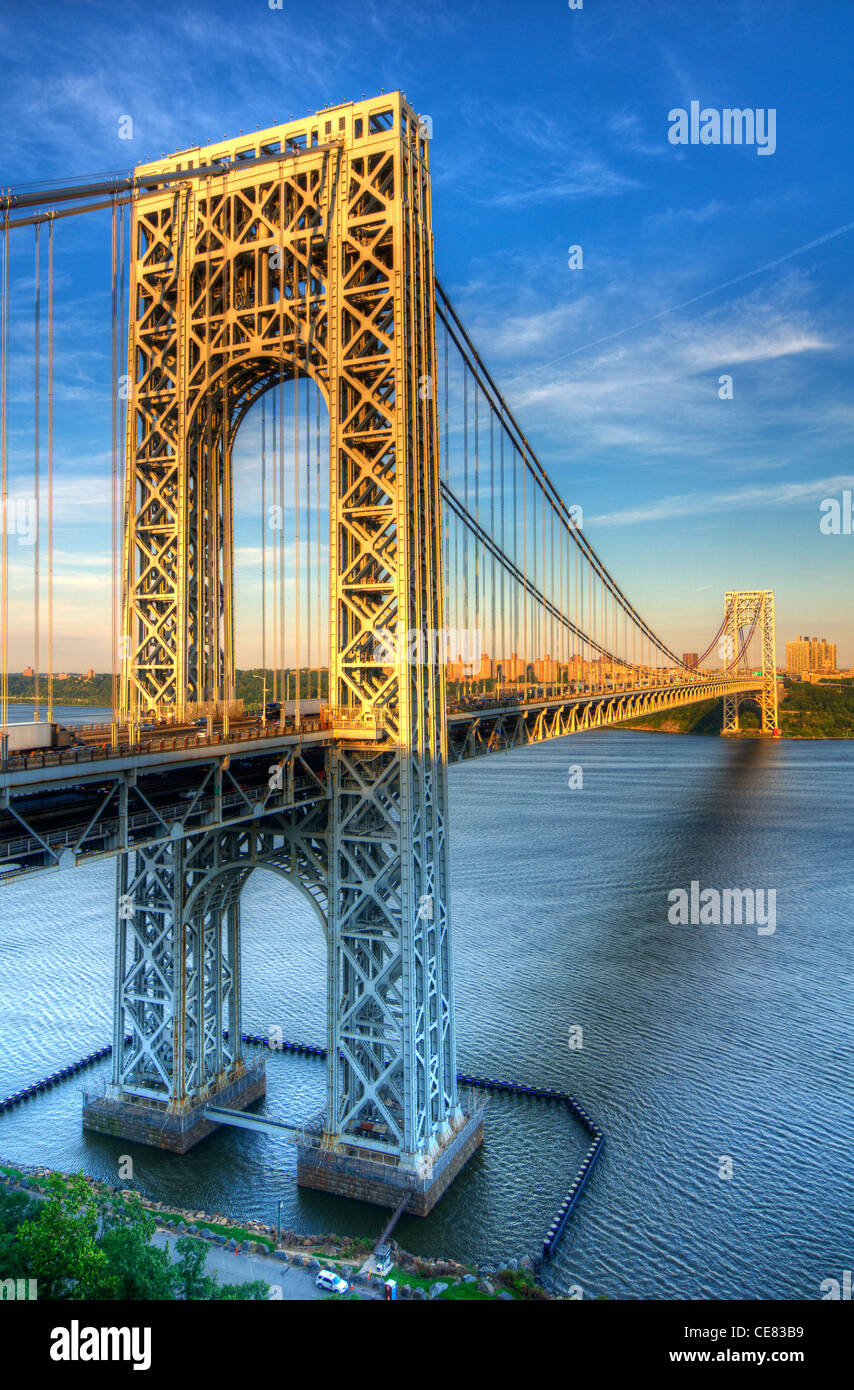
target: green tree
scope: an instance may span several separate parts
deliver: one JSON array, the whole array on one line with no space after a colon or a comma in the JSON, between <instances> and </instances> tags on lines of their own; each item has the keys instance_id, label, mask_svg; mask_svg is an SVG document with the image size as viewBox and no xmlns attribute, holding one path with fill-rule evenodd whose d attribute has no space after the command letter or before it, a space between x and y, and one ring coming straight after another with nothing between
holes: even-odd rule
<instances>
[{"instance_id":1,"label":"green tree","mask_svg":"<svg viewBox=\"0 0 854 1390\"><path fill-rule=\"evenodd\" d=\"M219 1301L235 1300L240 1301L267 1301L269 1294L269 1286L264 1280L255 1280L242 1283L218 1286L217 1291L213 1296Z\"/></svg>"},{"instance_id":2,"label":"green tree","mask_svg":"<svg viewBox=\"0 0 854 1390\"><path fill-rule=\"evenodd\" d=\"M23 1222L36 1216L38 1204L27 1198L24 1194L13 1192L0 1188L0 1279L24 1277L28 1275L25 1254L15 1238L18 1229Z\"/></svg>"},{"instance_id":3,"label":"green tree","mask_svg":"<svg viewBox=\"0 0 854 1390\"><path fill-rule=\"evenodd\" d=\"M178 1290L178 1296L190 1301L214 1299L216 1295L217 1282L214 1277L205 1273L207 1250L203 1243L189 1236L185 1236L178 1239L176 1246L178 1259L173 1266Z\"/></svg>"},{"instance_id":4,"label":"green tree","mask_svg":"<svg viewBox=\"0 0 854 1390\"><path fill-rule=\"evenodd\" d=\"M98 1244L106 1256L116 1299L158 1301L169 1300L175 1297L178 1280L167 1251L151 1243L157 1225L152 1215L143 1207L139 1197L134 1195L127 1200L124 1209L105 1218L105 1229Z\"/></svg>"},{"instance_id":5,"label":"green tree","mask_svg":"<svg viewBox=\"0 0 854 1390\"><path fill-rule=\"evenodd\" d=\"M178 1296L187 1300L240 1301L266 1301L268 1294L268 1286L263 1280L249 1281L243 1283L219 1285L217 1275L205 1273L207 1249L203 1243L186 1235L175 1242L179 1257L174 1266L179 1292Z\"/></svg>"},{"instance_id":6,"label":"green tree","mask_svg":"<svg viewBox=\"0 0 854 1390\"><path fill-rule=\"evenodd\" d=\"M81 1173L67 1181L55 1173L47 1178L48 1195L37 1215L22 1221L13 1241L24 1260L26 1274L37 1279L40 1299L113 1297L113 1288L107 1254L97 1245L98 1213L91 1189Z\"/></svg>"}]
</instances>

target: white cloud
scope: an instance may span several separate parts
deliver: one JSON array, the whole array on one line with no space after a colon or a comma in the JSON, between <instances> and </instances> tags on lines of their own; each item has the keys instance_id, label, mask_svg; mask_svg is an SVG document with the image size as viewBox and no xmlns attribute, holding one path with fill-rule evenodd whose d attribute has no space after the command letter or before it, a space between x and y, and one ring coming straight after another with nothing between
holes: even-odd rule
<instances>
[{"instance_id":1,"label":"white cloud","mask_svg":"<svg viewBox=\"0 0 854 1390\"><path fill-rule=\"evenodd\" d=\"M617 512L589 517L587 521L603 526L622 526L689 516L777 506L819 499L839 494L843 488L850 488L854 482L854 475L841 475L832 477L801 482L782 483L771 487L749 487L721 493L690 493L662 498Z\"/></svg>"}]
</instances>

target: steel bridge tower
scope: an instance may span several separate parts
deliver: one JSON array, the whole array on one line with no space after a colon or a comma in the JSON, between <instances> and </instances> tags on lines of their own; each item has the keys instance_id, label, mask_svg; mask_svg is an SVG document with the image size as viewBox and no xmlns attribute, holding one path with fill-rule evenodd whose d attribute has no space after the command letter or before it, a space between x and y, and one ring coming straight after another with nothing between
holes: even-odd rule
<instances>
[{"instance_id":1,"label":"steel bridge tower","mask_svg":"<svg viewBox=\"0 0 854 1390\"><path fill-rule=\"evenodd\" d=\"M772 590L751 590L747 591L728 591L725 595L725 608L726 616L725 641L728 658L733 659L740 649L744 633L755 628L759 634L762 668L762 687L757 697L760 707L762 732L771 734L778 729L778 711L774 606L774 594ZM739 710L742 699L751 697L735 692L724 696L723 734L737 733L739 729Z\"/></svg>"},{"instance_id":2,"label":"steel bridge tower","mask_svg":"<svg viewBox=\"0 0 854 1390\"><path fill-rule=\"evenodd\" d=\"M427 1211L482 1139L481 1116L464 1113L457 1090L446 830L447 738L443 664L428 639L416 664L402 639L389 666L389 637L442 628L442 547L435 391L436 339L428 143L419 118L399 92L139 166L136 175L166 172L186 175L134 198L130 292L121 715L132 727L144 718L226 717L235 710L232 449L241 422L255 401L282 377L311 377L325 398L329 412L330 703L335 709L335 740L327 755L327 799L307 830L281 816L225 846L222 834L182 835L167 846L120 861L117 900L116 1009L112 1131L183 1149L211 1127L200 1119L205 1103L243 1105L263 1090L263 1077L245 1065L240 1044L239 889L254 864L292 853L326 918L328 951L328 1078L326 1115L317 1133L302 1134L299 1182L392 1205L411 1187L411 1210ZM164 1116L159 1138L132 1119L147 1109Z\"/></svg>"}]
</instances>

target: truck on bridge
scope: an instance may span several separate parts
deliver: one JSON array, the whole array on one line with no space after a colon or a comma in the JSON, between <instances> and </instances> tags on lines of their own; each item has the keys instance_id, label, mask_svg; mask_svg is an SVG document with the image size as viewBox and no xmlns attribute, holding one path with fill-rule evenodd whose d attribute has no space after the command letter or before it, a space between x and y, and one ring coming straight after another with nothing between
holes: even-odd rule
<instances>
[{"instance_id":1,"label":"truck on bridge","mask_svg":"<svg viewBox=\"0 0 854 1390\"><path fill-rule=\"evenodd\" d=\"M70 730L54 722L34 721L30 722L10 723L0 726L0 746L4 745L7 755L56 748L70 748L74 739Z\"/></svg>"}]
</instances>

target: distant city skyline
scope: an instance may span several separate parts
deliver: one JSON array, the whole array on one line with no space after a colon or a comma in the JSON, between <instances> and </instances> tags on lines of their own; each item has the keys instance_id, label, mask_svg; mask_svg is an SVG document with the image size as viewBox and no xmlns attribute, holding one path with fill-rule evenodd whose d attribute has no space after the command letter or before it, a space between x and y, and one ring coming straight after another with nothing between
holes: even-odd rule
<instances>
[{"instance_id":1,"label":"distant city skyline","mask_svg":"<svg viewBox=\"0 0 854 1390\"><path fill-rule=\"evenodd\" d=\"M448 655L445 664L449 679L459 679L462 674L467 678L492 678L494 666L504 665L509 668L507 679L519 679L524 665L543 668L542 680L554 679L559 668L577 668L579 674L585 667L610 666L620 669L630 665L618 658L612 663L609 658L589 657L576 650L559 656L547 650L525 657L516 651L498 654L483 650L474 656ZM838 644L821 637L799 636L781 641L779 630L777 634L778 669L794 675L804 671L837 673L848 668L838 659ZM52 672L53 679L83 678L90 679L112 675L112 670L101 670L91 666L73 670ZM291 658L282 669L269 663L263 668L260 662L236 666L239 671L288 669L297 669ZM300 664L300 670L328 670L328 658L320 662ZM682 661L689 668L698 664L697 652L682 652ZM34 666L28 665L9 674L30 678L34 676ZM779 660L781 647L785 648L785 662ZM49 672L40 670L40 678L47 680ZM661 666L666 667L662 657Z\"/></svg>"}]
</instances>

